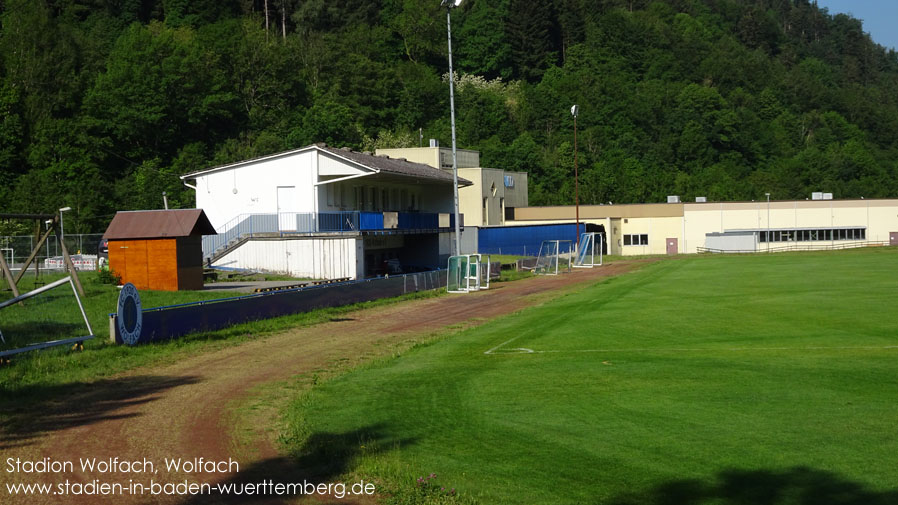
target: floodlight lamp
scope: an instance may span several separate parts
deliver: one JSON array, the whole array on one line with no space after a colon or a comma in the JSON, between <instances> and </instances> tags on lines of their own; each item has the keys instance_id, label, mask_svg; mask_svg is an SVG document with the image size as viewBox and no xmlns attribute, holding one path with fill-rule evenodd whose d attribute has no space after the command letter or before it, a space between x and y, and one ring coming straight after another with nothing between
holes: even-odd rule
<instances>
[{"instance_id":1,"label":"floodlight lamp","mask_svg":"<svg viewBox=\"0 0 898 505\"><path fill-rule=\"evenodd\" d=\"M441 0L441 7L445 7L450 8L459 7L461 4L463 0Z\"/></svg>"},{"instance_id":2,"label":"floodlight lamp","mask_svg":"<svg viewBox=\"0 0 898 505\"><path fill-rule=\"evenodd\" d=\"M579 110L578 105L573 105L571 108L571 114L575 117L579 116L578 115Z\"/></svg>"},{"instance_id":3,"label":"floodlight lamp","mask_svg":"<svg viewBox=\"0 0 898 505\"><path fill-rule=\"evenodd\" d=\"M68 206L66 207L60 208L59 211L62 212L68 211L72 210L72 208Z\"/></svg>"}]
</instances>

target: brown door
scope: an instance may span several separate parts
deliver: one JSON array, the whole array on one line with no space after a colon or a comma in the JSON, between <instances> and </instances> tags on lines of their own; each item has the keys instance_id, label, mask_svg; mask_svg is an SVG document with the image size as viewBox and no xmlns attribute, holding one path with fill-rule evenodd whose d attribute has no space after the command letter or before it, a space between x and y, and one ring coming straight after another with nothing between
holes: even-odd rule
<instances>
[{"instance_id":1,"label":"brown door","mask_svg":"<svg viewBox=\"0 0 898 505\"><path fill-rule=\"evenodd\" d=\"M666 238L666 250L668 255L674 255L678 254L678 238Z\"/></svg>"},{"instance_id":2,"label":"brown door","mask_svg":"<svg viewBox=\"0 0 898 505\"><path fill-rule=\"evenodd\" d=\"M890 241L889 245L894 246L898 246L898 232L890 232Z\"/></svg>"}]
</instances>

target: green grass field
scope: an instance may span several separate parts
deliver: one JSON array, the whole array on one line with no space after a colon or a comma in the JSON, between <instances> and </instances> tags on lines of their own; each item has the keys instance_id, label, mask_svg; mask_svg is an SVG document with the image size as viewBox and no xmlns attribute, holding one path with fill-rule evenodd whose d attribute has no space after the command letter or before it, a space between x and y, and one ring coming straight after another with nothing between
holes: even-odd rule
<instances>
[{"instance_id":1,"label":"green grass field","mask_svg":"<svg viewBox=\"0 0 898 505\"><path fill-rule=\"evenodd\" d=\"M287 416L294 430L288 442L298 457L348 465L352 474L378 479L394 503L475 502L485 504L872 504L898 503L898 277L898 247L840 252L744 256L685 257L653 263L633 273L610 279L544 305L455 335L321 384L295 402ZM436 472L439 485L458 489L462 496L420 500L416 478Z\"/></svg>"}]
</instances>

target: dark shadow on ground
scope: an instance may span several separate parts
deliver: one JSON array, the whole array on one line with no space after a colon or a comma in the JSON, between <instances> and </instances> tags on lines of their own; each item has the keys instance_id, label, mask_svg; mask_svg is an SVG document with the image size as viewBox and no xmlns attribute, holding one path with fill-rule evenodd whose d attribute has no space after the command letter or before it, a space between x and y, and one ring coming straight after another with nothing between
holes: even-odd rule
<instances>
[{"instance_id":1,"label":"dark shadow on ground","mask_svg":"<svg viewBox=\"0 0 898 505\"><path fill-rule=\"evenodd\" d=\"M871 490L864 484L848 480L834 473L802 467L778 471L758 470L729 470L719 473L714 481L682 480L665 483L645 492L629 494L607 501L593 502L604 505L893 505L898 504L898 490L882 491Z\"/></svg>"},{"instance_id":2,"label":"dark shadow on ground","mask_svg":"<svg viewBox=\"0 0 898 505\"><path fill-rule=\"evenodd\" d=\"M19 388L12 399L1 389L0 411L3 415L0 431L0 450L29 444L31 440L47 433L106 420L134 417L135 413L124 411L129 407L154 401L162 391L185 385L199 382L198 377L177 377L145 375L138 376L99 380L95 382L50 386L40 386Z\"/></svg>"},{"instance_id":3,"label":"dark shadow on ground","mask_svg":"<svg viewBox=\"0 0 898 505\"><path fill-rule=\"evenodd\" d=\"M352 463L361 452L367 455L375 454L400 446L404 446L415 443L415 439L396 439L384 435L382 425L373 425L361 429L343 433L316 433L310 436L301 449L293 456L268 459L248 467L241 466L240 471L221 485L235 485L239 491L241 485L262 483L283 484L339 484L341 476L349 470ZM229 495L198 495L187 498L181 505L234 504L275 504L295 501L298 495L277 495L270 492L263 494L238 494L234 492ZM352 482L345 482L345 495L316 496L314 503L338 503L344 505L359 503L374 503L370 496L359 501L349 494Z\"/></svg>"}]
</instances>

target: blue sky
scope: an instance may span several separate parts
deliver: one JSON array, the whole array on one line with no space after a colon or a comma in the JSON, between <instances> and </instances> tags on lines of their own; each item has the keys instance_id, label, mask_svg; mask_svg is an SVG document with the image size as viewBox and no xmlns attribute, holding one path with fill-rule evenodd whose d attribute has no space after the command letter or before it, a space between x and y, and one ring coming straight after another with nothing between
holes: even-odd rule
<instances>
[{"instance_id":1,"label":"blue sky","mask_svg":"<svg viewBox=\"0 0 898 505\"><path fill-rule=\"evenodd\" d=\"M888 48L898 48L898 31L896 27L898 23L898 1L892 0L818 0L818 6L828 8L830 14L847 13L863 21L864 31L869 33L875 42Z\"/></svg>"}]
</instances>

